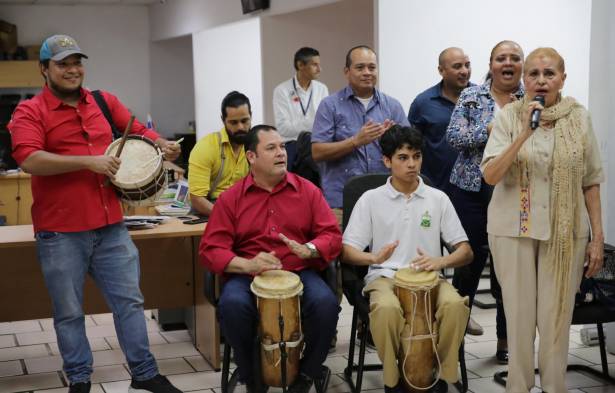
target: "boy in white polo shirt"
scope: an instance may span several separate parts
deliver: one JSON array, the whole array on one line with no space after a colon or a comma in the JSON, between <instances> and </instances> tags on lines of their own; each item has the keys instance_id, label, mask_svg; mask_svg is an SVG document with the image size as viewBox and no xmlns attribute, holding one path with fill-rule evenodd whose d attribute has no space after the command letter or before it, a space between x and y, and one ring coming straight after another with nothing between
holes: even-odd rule
<instances>
[{"instance_id":1,"label":"boy in white polo shirt","mask_svg":"<svg viewBox=\"0 0 615 393\"><path fill-rule=\"evenodd\" d=\"M462 266L470 262L473 256L465 233L452 204L446 194L425 184L419 175L422 161L423 138L420 132L412 128L396 125L383 134L380 141L384 163L391 171L392 175L383 186L365 192L356 203L343 236L343 262L358 265L369 265L364 292L370 299L370 329L380 358L383 363L385 392L401 392L400 376L397 360L405 322L399 301L394 292L393 276L398 269L410 266L418 270L434 271ZM438 334L437 351L442 365L440 379L454 384L458 379L457 367L459 346L464 335L469 314L467 299L460 296L452 285L443 280L439 283L436 314L436 322ZM456 250L450 255L442 256L440 238ZM361 251L369 246L372 252ZM437 386L444 389L447 385L442 383Z\"/></svg>"}]
</instances>

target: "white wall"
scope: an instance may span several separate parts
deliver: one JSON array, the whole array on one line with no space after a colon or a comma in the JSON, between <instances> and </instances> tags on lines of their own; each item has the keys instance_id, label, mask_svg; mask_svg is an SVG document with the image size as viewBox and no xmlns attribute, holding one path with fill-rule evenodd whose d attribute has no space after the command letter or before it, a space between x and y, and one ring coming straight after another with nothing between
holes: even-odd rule
<instances>
[{"instance_id":1,"label":"white wall","mask_svg":"<svg viewBox=\"0 0 615 393\"><path fill-rule=\"evenodd\" d=\"M182 37L152 42L150 47L151 55L151 114L159 132L170 137L174 134L186 132L189 121L195 120L194 89L192 44L192 35Z\"/></svg>"},{"instance_id":2,"label":"white wall","mask_svg":"<svg viewBox=\"0 0 615 393\"><path fill-rule=\"evenodd\" d=\"M219 130L222 126L221 120L220 105L223 98L230 91L237 90L249 97L252 108L252 124L256 125L263 122L263 101L261 53L260 18L251 18L244 21L234 23L193 34L193 48L196 119L197 133L199 138L207 133Z\"/></svg>"},{"instance_id":3,"label":"white wall","mask_svg":"<svg viewBox=\"0 0 615 393\"><path fill-rule=\"evenodd\" d=\"M608 153L608 137L610 125L615 124L615 116L612 104L615 94L613 90L615 86L615 79L611 75L615 53L615 30L611 22L615 12L615 8L610 0L593 0L592 8L591 42L590 65L590 84L589 109L591 113L595 132L600 144L602 160L608 182L601 187L604 226L607 241L615 243L615 211L609 201L609 195L615 195L615 160Z\"/></svg>"},{"instance_id":4,"label":"white wall","mask_svg":"<svg viewBox=\"0 0 615 393\"><path fill-rule=\"evenodd\" d=\"M86 74L85 85L90 88L107 90L118 96L122 102L134 112L140 120L144 120L150 106L150 64L149 41L149 21L147 8L143 6L97 6L93 5L73 6L47 6L39 5L21 6L1 5L0 10L1 18L18 26L18 39L20 45L40 45L45 38L54 34L64 33L73 36L78 42L83 51L89 55L86 65Z\"/></svg>"},{"instance_id":5,"label":"white wall","mask_svg":"<svg viewBox=\"0 0 615 393\"><path fill-rule=\"evenodd\" d=\"M438 82L440 78L437 72L437 57L442 49L452 46L459 46L469 54L473 69L472 81L479 82L487 72L490 51L497 42L506 39L517 41L527 53L539 46L553 46L565 57L568 76L563 94L573 96L586 106L588 102L590 45L591 1L565 0L520 0L507 5L489 0L460 1L456 0L441 0L428 2L415 0L377 0L377 29L380 71L380 86L383 91L399 99L406 111L417 94Z\"/></svg>"},{"instance_id":6,"label":"white wall","mask_svg":"<svg viewBox=\"0 0 615 393\"><path fill-rule=\"evenodd\" d=\"M359 44L373 45L373 0L345 0L335 3L281 15L261 17L265 123L274 124L272 102L273 90L278 84L294 75L293 60L294 54L300 47L309 46L319 50L322 68L320 81L326 84L332 94L347 84L343 74L345 55L348 49Z\"/></svg>"},{"instance_id":7,"label":"white wall","mask_svg":"<svg viewBox=\"0 0 615 393\"><path fill-rule=\"evenodd\" d=\"M607 1L609 5L608 22L610 27L607 51L603 54L608 54L608 60L602 60L608 62L609 68L607 72L610 76L609 84L601 88L608 88L610 93L609 100L604 104L608 106L608 111L610 115L609 123L603 127L603 132L605 144L606 156L608 161L607 172L608 177L606 185L607 191L607 195L610 199L606 201L607 219L605 225L607 229L607 239L609 243L615 244L615 144L612 139L610 144L606 145L607 141L611 138L615 127L615 110L613 110L615 101L615 27L612 22L615 18L615 5L609 1Z\"/></svg>"},{"instance_id":8,"label":"white wall","mask_svg":"<svg viewBox=\"0 0 615 393\"><path fill-rule=\"evenodd\" d=\"M153 40L167 39L197 32L221 25L258 16L265 16L291 12L335 2L340 0L270 0L270 9L250 15L242 15L241 0L170 0L162 4L157 4L150 7L151 36Z\"/></svg>"}]
</instances>

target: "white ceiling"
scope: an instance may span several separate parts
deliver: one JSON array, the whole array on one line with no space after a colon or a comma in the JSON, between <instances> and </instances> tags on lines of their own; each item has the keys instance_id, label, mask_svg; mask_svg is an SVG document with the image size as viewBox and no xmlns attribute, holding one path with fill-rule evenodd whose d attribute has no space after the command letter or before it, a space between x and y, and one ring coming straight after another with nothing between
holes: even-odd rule
<instances>
[{"instance_id":1,"label":"white ceiling","mask_svg":"<svg viewBox=\"0 0 615 393\"><path fill-rule=\"evenodd\" d=\"M165 2L165 0L0 0L0 4L23 5L148 5Z\"/></svg>"}]
</instances>

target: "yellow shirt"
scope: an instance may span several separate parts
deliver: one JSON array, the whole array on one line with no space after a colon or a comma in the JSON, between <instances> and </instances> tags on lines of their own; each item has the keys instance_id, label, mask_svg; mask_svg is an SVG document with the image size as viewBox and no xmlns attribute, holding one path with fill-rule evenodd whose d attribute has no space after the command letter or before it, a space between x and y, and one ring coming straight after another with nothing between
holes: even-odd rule
<instances>
[{"instance_id":1,"label":"yellow shirt","mask_svg":"<svg viewBox=\"0 0 615 393\"><path fill-rule=\"evenodd\" d=\"M208 193L216 178L220 169L221 163L221 154L220 143L217 134L221 135L222 149L225 154L225 161L221 180L212 194L211 197L215 199L223 192L239 180L247 175L249 169L243 146L235 156L225 128L217 132L209 134L199 140L190 153L189 162L188 180L190 193L197 196L208 197Z\"/></svg>"},{"instance_id":2,"label":"yellow shirt","mask_svg":"<svg viewBox=\"0 0 615 393\"><path fill-rule=\"evenodd\" d=\"M538 127L525 143L529 145L530 158L533 162L533 171L529 189L530 199L530 214L531 225L527 237L538 240L549 240L551 236L551 208L550 203L552 179L552 164L554 144L554 135L552 130ZM521 188L518 170L514 162L504 177L495 187L488 209L488 217L487 232L497 236L520 237L520 200ZM483 171L488 162L506 150L516 136L517 113L513 110L512 105L507 105L496 116L493 128L484 152L481 168ZM582 182L583 187L602 183L604 179L599 149L588 112L584 109L583 122L581 131L584 135L583 155L584 159L584 172ZM584 199L582 195L578 203L581 207L581 228L573 228L575 238L580 238L589 236L589 219Z\"/></svg>"}]
</instances>

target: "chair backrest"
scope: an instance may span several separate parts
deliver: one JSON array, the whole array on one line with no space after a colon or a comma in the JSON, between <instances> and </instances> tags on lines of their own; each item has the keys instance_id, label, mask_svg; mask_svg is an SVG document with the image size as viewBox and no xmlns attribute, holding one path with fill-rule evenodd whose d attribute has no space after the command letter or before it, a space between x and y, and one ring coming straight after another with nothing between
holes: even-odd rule
<instances>
[{"instance_id":1,"label":"chair backrest","mask_svg":"<svg viewBox=\"0 0 615 393\"><path fill-rule=\"evenodd\" d=\"M311 132L307 131L302 131L299 135L297 141L297 151L295 160L290 166L292 172L310 181L320 188L321 186L321 180L318 167L312 158L311 145Z\"/></svg>"},{"instance_id":2,"label":"chair backrest","mask_svg":"<svg viewBox=\"0 0 615 393\"><path fill-rule=\"evenodd\" d=\"M376 188L386 183L389 174L385 173L380 173L376 174L368 174L353 177L346 182L343 191L343 217L342 228L345 229L355 204L365 191ZM345 295L351 305L355 306L358 304L355 300L357 296L362 296L363 280L368 270L368 266L357 266L344 263L342 260L340 264L342 275L342 287Z\"/></svg>"},{"instance_id":3,"label":"chair backrest","mask_svg":"<svg viewBox=\"0 0 615 393\"><path fill-rule=\"evenodd\" d=\"M364 192L378 187L385 184L390 174L388 173L373 173L353 177L347 181L343 189L343 217L342 228L345 229L348 223L350 216L355 205ZM431 181L427 176L420 174L421 177L424 183L429 186L433 186Z\"/></svg>"},{"instance_id":4,"label":"chair backrest","mask_svg":"<svg viewBox=\"0 0 615 393\"><path fill-rule=\"evenodd\" d=\"M386 181L390 175L387 173L378 173L376 174L367 174L353 177L347 181L343 189L343 217L342 228L345 229L348 223L350 216L355 205L358 200L363 194L365 191L376 188L386 183Z\"/></svg>"}]
</instances>

